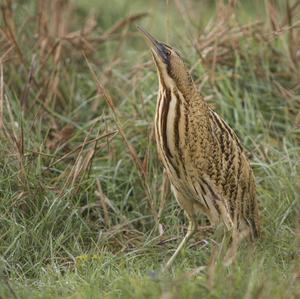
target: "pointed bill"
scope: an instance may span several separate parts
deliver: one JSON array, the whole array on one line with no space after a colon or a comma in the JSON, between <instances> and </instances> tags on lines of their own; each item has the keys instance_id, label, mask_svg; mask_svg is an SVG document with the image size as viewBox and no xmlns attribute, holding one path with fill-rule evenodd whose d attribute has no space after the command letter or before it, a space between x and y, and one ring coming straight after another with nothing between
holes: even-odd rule
<instances>
[{"instance_id":1,"label":"pointed bill","mask_svg":"<svg viewBox=\"0 0 300 299\"><path fill-rule=\"evenodd\" d=\"M157 55L158 56L159 56L164 63L168 64L169 62L169 55L170 51L167 49L166 45L162 43L157 40L149 33L141 27L137 25L137 29L141 32L142 32L146 40L147 40L151 47Z\"/></svg>"}]
</instances>

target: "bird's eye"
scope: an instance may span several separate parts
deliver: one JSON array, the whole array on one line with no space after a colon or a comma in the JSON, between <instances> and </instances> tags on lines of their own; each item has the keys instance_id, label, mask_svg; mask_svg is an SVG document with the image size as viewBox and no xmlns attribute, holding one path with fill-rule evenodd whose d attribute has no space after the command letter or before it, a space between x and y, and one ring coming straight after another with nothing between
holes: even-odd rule
<instances>
[{"instance_id":1,"label":"bird's eye","mask_svg":"<svg viewBox=\"0 0 300 299\"><path fill-rule=\"evenodd\" d=\"M165 47L163 51L165 52L163 53L167 56L170 56L171 54L171 50L169 50L169 49Z\"/></svg>"},{"instance_id":2,"label":"bird's eye","mask_svg":"<svg viewBox=\"0 0 300 299\"><path fill-rule=\"evenodd\" d=\"M169 56L171 55L171 51L170 50L166 50L165 53L168 57Z\"/></svg>"}]
</instances>

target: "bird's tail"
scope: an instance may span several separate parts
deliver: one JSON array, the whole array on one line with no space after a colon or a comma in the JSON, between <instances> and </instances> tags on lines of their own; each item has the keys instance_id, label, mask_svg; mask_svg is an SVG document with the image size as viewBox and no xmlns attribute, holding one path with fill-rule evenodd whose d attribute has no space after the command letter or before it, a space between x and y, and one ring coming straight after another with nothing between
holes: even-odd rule
<instances>
[{"instance_id":1,"label":"bird's tail","mask_svg":"<svg viewBox=\"0 0 300 299\"><path fill-rule=\"evenodd\" d=\"M259 237L261 233L258 208L256 199L254 197L251 201L251 203L248 207L247 211L246 212L245 219L250 229L251 237L252 241L253 240Z\"/></svg>"}]
</instances>

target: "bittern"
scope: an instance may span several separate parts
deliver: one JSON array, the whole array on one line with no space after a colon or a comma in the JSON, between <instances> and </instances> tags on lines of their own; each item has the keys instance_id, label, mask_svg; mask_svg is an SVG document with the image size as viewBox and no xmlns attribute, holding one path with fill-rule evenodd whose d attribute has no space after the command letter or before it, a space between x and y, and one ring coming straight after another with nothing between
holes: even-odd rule
<instances>
[{"instance_id":1,"label":"bittern","mask_svg":"<svg viewBox=\"0 0 300 299\"><path fill-rule=\"evenodd\" d=\"M138 27L148 41L157 70L159 81L159 87L155 117L155 132L158 152L172 186L172 190L179 205L184 209L189 221L187 233L166 265L168 269L180 251L195 231L197 226L196 213L201 212L205 214L213 227L222 222L228 230L235 232L248 231L252 240L259 235L260 230L255 181L251 167L240 140L230 126L211 108L198 91L181 56L176 49L163 42L157 40L142 28Z\"/></svg>"}]
</instances>

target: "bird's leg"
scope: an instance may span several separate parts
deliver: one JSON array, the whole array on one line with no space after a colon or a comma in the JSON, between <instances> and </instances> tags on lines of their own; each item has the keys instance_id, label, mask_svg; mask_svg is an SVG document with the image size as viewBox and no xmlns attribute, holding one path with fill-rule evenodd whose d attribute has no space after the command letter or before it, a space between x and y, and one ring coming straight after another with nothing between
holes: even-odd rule
<instances>
[{"instance_id":1,"label":"bird's leg","mask_svg":"<svg viewBox=\"0 0 300 299\"><path fill-rule=\"evenodd\" d=\"M189 224L187 232L185 236L170 259L168 261L165 266L163 270L165 271L169 269L173 263L175 259L188 240L192 237L191 236L195 233L197 225L195 219L195 217L189 217Z\"/></svg>"}]
</instances>

